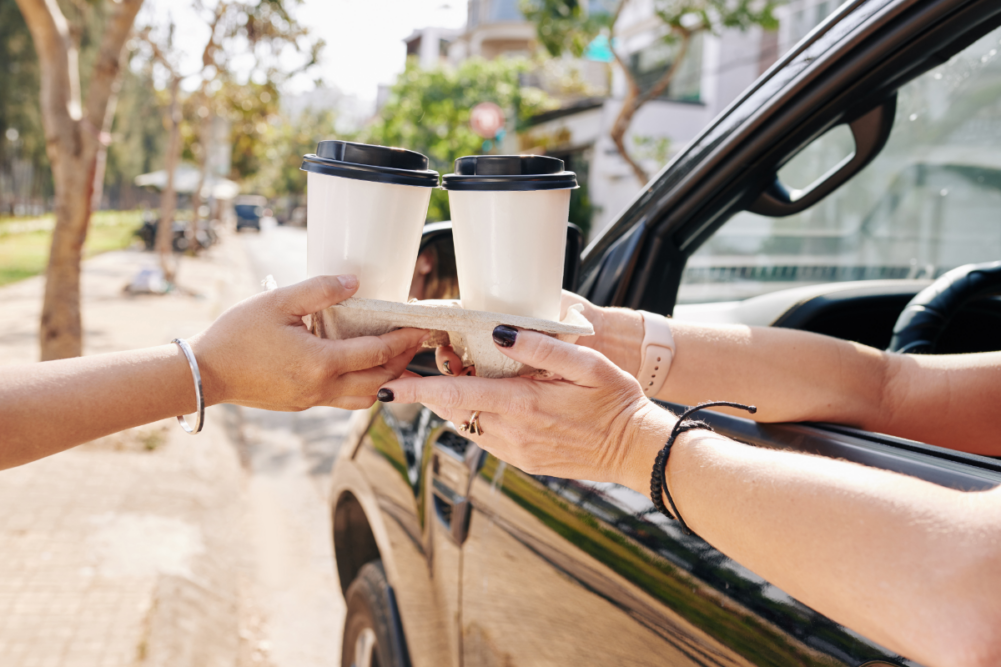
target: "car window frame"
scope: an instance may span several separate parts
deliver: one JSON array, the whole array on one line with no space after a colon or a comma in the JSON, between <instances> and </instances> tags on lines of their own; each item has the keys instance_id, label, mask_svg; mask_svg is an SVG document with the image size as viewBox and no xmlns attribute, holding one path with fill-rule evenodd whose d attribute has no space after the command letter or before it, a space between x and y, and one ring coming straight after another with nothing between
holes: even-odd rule
<instances>
[{"instance_id":1,"label":"car window frame","mask_svg":"<svg viewBox=\"0 0 1001 667\"><path fill-rule=\"evenodd\" d=\"M614 224L585 249L580 292L600 305L638 308L666 314L672 314L687 258L736 212L747 209L769 183L775 170L817 135L878 105L897 89L1001 25L1001 8L986 0L892 1L881 3L870 2L835 15L799 46L796 53L765 75L653 180ZM606 255L628 235L636 251L622 262L608 264Z\"/></svg>"}]
</instances>

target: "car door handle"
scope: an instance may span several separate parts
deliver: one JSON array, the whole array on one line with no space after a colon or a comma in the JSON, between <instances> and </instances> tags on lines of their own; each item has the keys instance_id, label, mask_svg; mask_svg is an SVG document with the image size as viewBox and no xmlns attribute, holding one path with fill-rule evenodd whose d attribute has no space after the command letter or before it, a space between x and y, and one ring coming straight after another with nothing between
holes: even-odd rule
<instances>
[{"instance_id":1,"label":"car door handle","mask_svg":"<svg viewBox=\"0 0 1001 667\"><path fill-rule=\"evenodd\" d=\"M476 444L460 435L449 426L445 426L436 436L432 447L431 476L431 493L436 516L453 540L458 544L462 544L468 533L470 506L468 494L472 478L478 468L483 452Z\"/></svg>"},{"instance_id":2,"label":"car door handle","mask_svg":"<svg viewBox=\"0 0 1001 667\"><path fill-rule=\"evenodd\" d=\"M895 116L897 96L894 92L888 99L866 113L847 124L855 141L855 151L805 190L790 189L783 183L776 172L771 182L747 210L764 216L781 217L798 213L814 205L854 176L872 161L885 145L890 135Z\"/></svg>"}]
</instances>

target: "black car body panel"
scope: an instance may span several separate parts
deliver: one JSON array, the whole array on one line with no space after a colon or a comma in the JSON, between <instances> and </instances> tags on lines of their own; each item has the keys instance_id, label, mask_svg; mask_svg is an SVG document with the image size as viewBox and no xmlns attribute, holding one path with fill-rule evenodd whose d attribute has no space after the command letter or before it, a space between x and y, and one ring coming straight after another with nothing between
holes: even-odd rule
<instances>
[{"instance_id":1,"label":"black car body panel","mask_svg":"<svg viewBox=\"0 0 1001 667\"><path fill-rule=\"evenodd\" d=\"M333 476L334 541L340 579L345 590L363 563L379 558L394 589L411 662L418 667L437 665L841 665L914 664L816 612L657 513L646 497L617 485L530 475L488 455L423 406L386 404L358 414ZM892 101L895 89L1001 23L1001 3L982 0L872 0L847 3L766 74L653 180L614 224L584 250L578 291L599 305L623 305L671 313L687 258L735 212L750 208L775 184L777 169L806 144L835 124L854 121ZM751 445L795 450L891 470L962 490L987 489L1001 484L1001 466L996 461L833 424L759 424L744 418L705 413L718 431ZM745 323L801 328L878 345L889 337L888 322L927 281L911 280L822 286L776 294L747 309Z\"/></svg>"},{"instance_id":2,"label":"black car body panel","mask_svg":"<svg viewBox=\"0 0 1001 667\"><path fill-rule=\"evenodd\" d=\"M375 544L394 585L413 664L482 664L859 665L875 659L897 664L912 664L827 619L726 557L696 536L684 536L675 524L655 512L647 498L617 485L531 476L484 453L424 407L388 405L357 417L368 428L356 447L346 450L335 471L337 552L342 582L350 576L340 556L358 547L338 519L343 503L372 502L364 511L376 536ZM716 430L750 444L778 447L860 462L966 490L990 488L1001 482L1001 466L994 460L949 452L923 444L826 425L767 425L714 413L706 413ZM469 471L465 478L442 473L444 458Z\"/></svg>"}]
</instances>

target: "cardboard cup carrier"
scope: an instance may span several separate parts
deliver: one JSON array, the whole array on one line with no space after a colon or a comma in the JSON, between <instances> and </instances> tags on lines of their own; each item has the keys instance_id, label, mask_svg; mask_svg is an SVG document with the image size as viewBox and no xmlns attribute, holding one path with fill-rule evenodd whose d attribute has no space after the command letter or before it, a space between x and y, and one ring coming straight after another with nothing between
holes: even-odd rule
<instances>
[{"instance_id":1,"label":"cardboard cup carrier","mask_svg":"<svg viewBox=\"0 0 1001 667\"><path fill-rule=\"evenodd\" d=\"M571 341L594 330L576 306L560 322L560 302L570 189L577 187L574 173L564 171L561 160L530 156L489 156L460 158L448 181L461 301L406 302L413 275L431 190L437 183L437 173L427 170L427 158L411 151L337 141L320 142L316 154L304 156L302 169L308 172L307 271L309 276L354 273L361 284L356 296L312 316L311 330L321 337L339 339L382 334L405 325L435 331L424 346L451 344L466 366L475 365L481 377L509 377L534 371L504 356L491 341L492 330L498 323L540 331Z\"/></svg>"},{"instance_id":2,"label":"cardboard cup carrier","mask_svg":"<svg viewBox=\"0 0 1001 667\"><path fill-rule=\"evenodd\" d=\"M428 158L418 153L403 149L332 140L319 142L316 153L304 156L301 169L307 172L307 276L355 274L360 282L358 297L406 303L418 253L431 192L438 184L438 173L428 169Z\"/></svg>"},{"instance_id":3,"label":"cardboard cup carrier","mask_svg":"<svg viewBox=\"0 0 1001 667\"><path fill-rule=\"evenodd\" d=\"M575 173L564 170L563 160L542 156L505 156L490 155L462 157L455 161L455 173L443 177L443 187L448 191L452 217L460 297L464 308L559 321L561 292L571 190L577 187Z\"/></svg>"}]
</instances>

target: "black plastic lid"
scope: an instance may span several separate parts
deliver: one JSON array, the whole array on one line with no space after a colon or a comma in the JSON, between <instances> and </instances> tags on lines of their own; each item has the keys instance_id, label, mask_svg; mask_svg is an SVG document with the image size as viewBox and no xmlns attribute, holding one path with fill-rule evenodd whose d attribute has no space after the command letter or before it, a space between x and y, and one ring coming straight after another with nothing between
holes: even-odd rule
<instances>
[{"instance_id":1,"label":"black plastic lid","mask_svg":"<svg viewBox=\"0 0 1001 667\"><path fill-rule=\"evenodd\" d=\"M529 155L486 155L461 157L455 161L454 167L455 173L445 175L442 179L442 185L446 190L465 191L473 190L488 191L527 191L577 188L576 174L565 170L563 161L553 157Z\"/></svg>"},{"instance_id":2,"label":"black plastic lid","mask_svg":"<svg viewBox=\"0 0 1001 667\"><path fill-rule=\"evenodd\" d=\"M439 173L428 169L428 158L420 153L403 149L335 140L320 141L315 154L305 154L300 168L305 171L360 180L423 187L437 187Z\"/></svg>"}]
</instances>

